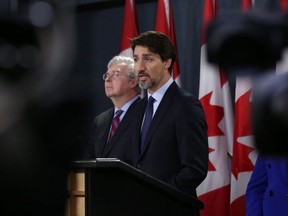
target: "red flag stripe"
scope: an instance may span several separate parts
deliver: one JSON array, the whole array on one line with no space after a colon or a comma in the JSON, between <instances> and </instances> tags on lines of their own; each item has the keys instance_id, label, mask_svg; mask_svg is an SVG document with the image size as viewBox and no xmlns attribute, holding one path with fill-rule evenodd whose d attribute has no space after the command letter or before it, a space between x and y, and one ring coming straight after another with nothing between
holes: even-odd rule
<instances>
[{"instance_id":1,"label":"red flag stripe","mask_svg":"<svg viewBox=\"0 0 288 216\"><path fill-rule=\"evenodd\" d=\"M288 0L281 0L280 3L280 8L282 12L286 12L288 8Z\"/></svg>"},{"instance_id":2,"label":"red flag stripe","mask_svg":"<svg viewBox=\"0 0 288 216\"><path fill-rule=\"evenodd\" d=\"M246 11L251 9L252 5L252 0L242 0L242 11Z\"/></svg>"},{"instance_id":3,"label":"red flag stripe","mask_svg":"<svg viewBox=\"0 0 288 216\"><path fill-rule=\"evenodd\" d=\"M235 118L234 133L233 154L232 163L231 186L231 192L230 215L241 216L246 216L245 207L245 194L246 188L254 167L254 163L256 159L256 155L255 150L253 146L252 140L251 115L250 117L251 111L251 97L252 87L251 80L248 78L237 77L236 80L235 105ZM242 12L246 12L252 8L252 0L242 0Z\"/></svg>"},{"instance_id":4,"label":"red flag stripe","mask_svg":"<svg viewBox=\"0 0 288 216\"><path fill-rule=\"evenodd\" d=\"M176 35L175 33L174 24L174 20L171 2L170 0L158 0L158 2L156 20L155 30L163 33L169 37L175 47L176 51L177 51ZM178 58L177 58L174 64L173 69L173 79L176 80L177 84L180 85L180 71L179 67Z\"/></svg>"},{"instance_id":5,"label":"red flag stripe","mask_svg":"<svg viewBox=\"0 0 288 216\"><path fill-rule=\"evenodd\" d=\"M205 204L205 203L209 203L209 206L204 206L205 215L210 216L215 215L219 215L223 216L225 215L229 215L229 207L228 209L229 203L229 196L226 195L230 193L230 185L227 185L225 186L209 192L199 197L200 200ZM204 212L201 212L201 215L204 215Z\"/></svg>"},{"instance_id":6,"label":"red flag stripe","mask_svg":"<svg viewBox=\"0 0 288 216\"><path fill-rule=\"evenodd\" d=\"M207 40L206 39L206 30L208 25L215 17L214 13L214 9L213 0L205 0L204 3L204 10L203 17L202 30L201 45L206 44Z\"/></svg>"},{"instance_id":7,"label":"red flag stripe","mask_svg":"<svg viewBox=\"0 0 288 216\"><path fill-rule=\"evenodd\" d=\"M197 189L197 193L199 194L199 198L204 204L204 209L201 213L201 216L206 216L215 215L215 212L222 216L229 216L230 190L230 159L228 152L228 133L232 132L229 138L229 142L232 146L233 130L227 131L228 119L228 112L223 108L232 110L231 99L229 96L229 104L227 99L229 94L225 91L230 89L228 87L227 77L221 72L219 68L208 63L206 53L206 29L209 23L214 20L218 10L217 1L214 1L215 5L214 8L213 0L204 0L202 31L202 40L200 70L199 97L204 110L208 126L209 156L209 170L206 178ZM233 119L232 113L229 114L230 120ZM233 122L229 126L233 126Z\"/></svg>"},{"instance_id":8,"label":"red flag stripe","mask_svg":"<svg viewBox=\"0 0 288 216\"><path fill-rule=\"evenodd\" d=\"M136 22L136 15L135 4L134 0L125 0L124 18L123 22L122 35L121 45L120 50L121 52L125 50L130 48L130 39L138 35L138 32Z\"/></svg>"}]
</instances>

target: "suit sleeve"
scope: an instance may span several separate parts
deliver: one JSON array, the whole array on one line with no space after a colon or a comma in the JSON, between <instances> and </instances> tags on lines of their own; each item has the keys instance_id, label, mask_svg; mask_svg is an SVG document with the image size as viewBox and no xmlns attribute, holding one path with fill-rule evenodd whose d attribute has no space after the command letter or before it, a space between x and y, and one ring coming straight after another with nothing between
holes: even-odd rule
<instances>
[{"instance_id":1,"label":"suit sleeve","mask_svg":"<svg viewBox=\"0 0 288 216\"><path fill-rule=\"evenodd\" d=\"M265 160L262 156L258 156L254 169L254 170L248 183L246 193L246 215L249 216L262 216L263 214L263 207L262 209L263 203L263 198L268 182L268 180L266 170Z\"/></svg>"},{"instance_id":2,"label":"suit sleeve","mask_svg":"<svg viewBox=\"0 0 288 216\"><path fill-rule=\"evenodd\" d=\"M95 122L93 122L90 127L87 134L86 135L84 140L83 143L84 148L83 149L82 159L86 159L87 160L91 159L95 159L95 152L94 148L95 134L96 127Z\"/></svg>"},{"instance_id":3,"label":"suit sleeve","mask_svg":"<svg viewBox=\"0 0 288 216\"><path fill-rule=\"evenodd\" d=\"M181 190L186 191L190 194L196 195L195 192L196 187L204 180L207 174L208 168L208 149L207 126L205 116L200 101L193 97L192 99L186 100L186 103L181 106L181 110L176 122L176 132L179 154L181 162L181 169L179 173L172 178L170 183L175 186Z\"/></svg>"}]
</instances>

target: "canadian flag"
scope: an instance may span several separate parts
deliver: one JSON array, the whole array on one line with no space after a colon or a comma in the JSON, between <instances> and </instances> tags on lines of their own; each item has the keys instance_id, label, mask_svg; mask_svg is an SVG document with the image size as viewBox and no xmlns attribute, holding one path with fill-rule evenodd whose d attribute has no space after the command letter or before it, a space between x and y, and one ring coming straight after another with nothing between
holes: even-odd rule
<instances>
[{"instance_id":1,"label":"canadian flag","mask_svg":"<svg viewBox=\"0 0 288 216\"><path fill-rule=\"evenodd\" d=\"M136 15L135 4L134 0L125 0L124 19L123 23L122 38L121 42L120 55L131 57L133 57L132 50L130 46L130 39L137 36L138 34L138 30L136 22Z\"/></svg>"},{"instance_id":2,"label":"canadian flag","mask_svg":"<svg viewBox=\"0 0 288 216\"><path fill-rule=\"evenodd\" d=\"M251 9L252 5L252 0L242 0L242 11L244 12Z\"/></svg>"},{"instance_id":3,"label":"canadian flag","mask_svg":"<svg viewBox=\"0 0 288 216\"><path fill-rule=\"evenodd\" d=\"M287 12L288 8L288 0L281 0L280 3L280 8L282 12Z\"/></svg>"},{"instance_id":4,"label":"canadian flag","mask_svg":"<svg viewBox=\"0 0 288 216\"><path fill-rule=\"evenodd\" d=\"M174 21L172 9L170 0L158 0L157 12L156 19L156 23L155 30L163 33L167 35L171 40L177 51L176 35L175 32L174 25ZM173 78L179 86L181 85L180 78L180 73L178 59L176 59L173 69Z\"/></svg>"},{"instance_id":5,"label":"canadian flag","mask_svg":"<svg viewBox=\"0 0 288 216\"><path fill-rule=\"evenodd\" d=\"M257 153L254 148L253 139L253 134L251 126L251 104L252 82L250 77L236 77L235 104L235 119L234 130L233 153L232 162L231 185L230 212L231 216L246 216L245 198L245 194L248 182L251 176L255 163L257 157ZM252 7L252 0L242 0L242 11L244 12Z\"/></svg>"},{"instance_id":6,"label":"canadian flag","mask_svg":"<svg viewBox=\"0 0 288 216\"><path fill-rule=\"evenodd\" d=\"M199 97L205 113L208 126L209 158L208 174L206 178L197 189L198 198L204 203L204 210L200 212L202 216L209 216L214 215L229 216L230 178L231 162L231 158L228 151L229 142L232 143L233 135L233 119L231 101L229 86L226 76L216 65L212 65L208 63L206 55L206 27L215 17L216 10L214 4L213 0L205 0L204 5L202 31L201 55L200 70ZM215 5L217 5L216 0Z\"/></svg>"}]
</instances>

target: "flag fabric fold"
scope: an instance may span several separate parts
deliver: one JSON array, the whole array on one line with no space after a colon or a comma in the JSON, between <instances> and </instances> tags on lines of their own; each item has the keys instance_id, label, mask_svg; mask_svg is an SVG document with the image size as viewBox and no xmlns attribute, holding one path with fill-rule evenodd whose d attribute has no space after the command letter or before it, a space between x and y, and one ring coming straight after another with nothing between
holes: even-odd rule
<instances>
[{"instance_id":1,"label":"flag fabric fold","mask_svg":"<svg viewBox=\"0 0 288 216\"><path fill-rule=\"evenodd\" d=\"M251 117L252 88L251 77L236 77L235 92L235 107L234 128L233 151L232 163L231 180L230 211L230 215L241 216L246 216L245 195L247 185L253 171L255 162L257 157L257 153L254 147L253 141L253 137ZM246 12L252 8L252 0L242 0L242 12Z\"/></svg>"},{"instance_id":2,"label":"flag fabric fold","mask_svg":"<svg viewBox=\"0 0 288 216\"><path fill-rule=\"evenodd\" d=\"M215 212L220 215L225 216L229 216L230 179L231 159L229 155L229 150L228 146L231 145L233 137L233 118L230 92L228 80L222 70L218 67L208 63L206 55L206 29L208 24L215 19L215 15L217 14L217 2L212 0L204 0L201 48L200 71L199 98L205 113L208 126L209 159L208 174L206 178L197 189L198 198L204 203L204 210L200 211L202 216L206 216L215 215Z\"/></svg>"},{"instance_id":3,"label":"flag fabric fold","mask_svg":"<svg viewBox=\"0 0 288 216\"><path fill-rule=\"evenodd\" d=\"M130 47L130 39L137 36L138 35L138 31L135 6L135 1L133 0L125 0L124 18L123 22L122 35L120 51L120 55L126 56L129 57L133 57L132 50Z\"/></svg>"},{"instance_id":4,"label":"flag fabric fold","mask_svg":"<svg viewBox=\"0 0 288 216\"><path fill-rule=\"evenodd\" d=\"M177 46L175 30L174 25L174 20L171 2L170 0L158 0L157 10L156 19L155 31L158 31L163 33L168 36L171 40L176 49L176 53L177 51ZM179 65L178 58L177 58L174 64L173 69L173 78L179 86L181 86L180 75Z\"/></svg>"}]
</instances>

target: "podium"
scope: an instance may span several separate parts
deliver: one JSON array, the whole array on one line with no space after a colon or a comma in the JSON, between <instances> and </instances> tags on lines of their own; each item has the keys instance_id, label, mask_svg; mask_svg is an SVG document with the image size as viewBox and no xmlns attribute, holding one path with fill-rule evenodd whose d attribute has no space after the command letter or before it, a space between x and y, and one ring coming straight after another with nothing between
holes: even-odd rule
<instances>
[{"instance_id":1,"label":"podium","mask_svg":"<svg viewBox=\"0 0 288 216\"><path fill-rule=\"evenodd\" d=\"M168 215L195 216L199 215L199 210L203 208L203 203L197 199L189 196L163 182L158 180L147 174L117 159L109 158L99 158L92 161L73 161L73 170L74 176L84 174L84 185L83 187L84 191L76 193L76 195L84 197L85 200L82 199L82 205L85 204L85 216L109 216L122 215L153 216ZM70 216L80 215L75 208L76 203L70 196Z\"/></svg>"}]
</instances>

